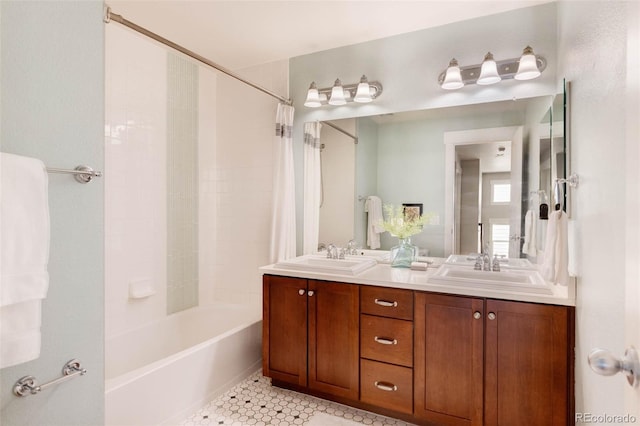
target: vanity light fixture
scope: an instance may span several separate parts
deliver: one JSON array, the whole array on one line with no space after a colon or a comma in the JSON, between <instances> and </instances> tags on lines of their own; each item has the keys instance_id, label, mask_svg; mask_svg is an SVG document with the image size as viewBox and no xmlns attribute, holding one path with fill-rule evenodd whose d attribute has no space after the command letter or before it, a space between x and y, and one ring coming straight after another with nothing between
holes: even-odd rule
<instances>
[{"instance_id":1,"label":"vanity light fixture","mask_svg":"<svg viewBox=\"0 0 640 426\"><path fill-rule=\"evenodd\" d=\"M442 87L448 90L452 90L460 88L464 86L459 65L457 60L454 57L450 62L445 74L444 79L442 83Z\"/></svg>"},{"instance_id":2,"label":"vanity light fixture","mask_svg":"<svg viewBox=\"0 0 640 426\"><path fill-rule=\"evenodd\" d=\"M308 90L306 99L304 105L308 107L319 107L327 104L335 106L344 105L350 102L367 103L378 97L382 92L382 84L376 81L369 82L364 74L358 83L343 85L338 78L332 87L318 89L316 83L312 82Z\"/></svg>"},{"instance_id":3,"label":"vanity light fixture","mask_svg":"<svg viewBox=\"0 0 640 426\"><path fill-rule=\"evenodd\" d=\"M545 58L534 54L533 49L528 45L523 51L521 57L498 61L495 60L490 52L485 55L484 61L480 64L460 67L457 60L451 59L448 68L439 75L438 81L442 88L448 90L453 90L461 88L465 85L474 84L485 85L498 83L502 80L514 79L519 80L526 80L538 77L545 70L547 63Z\"/></svg>"},{"instance_id":4,"label":"vanity light fixture","mask_svg":"<svg viewBox=\"0 0 640 426\"><path fill-rule=\"evenodd\" d=\"M520 58L516 75L513 77L517 80L527 80L537 78L541 73L537 65L537 60L532 48L528 45L523 51L523 53Z\"/></svg>"},{"instance_id":5,"label":"vanity light fixture","mask_svg":"<svg viewBox=\"0 0 640 426\"><path fill-rule=\"evenodd\" d=\"M498 72L497 65L491 52L488 52L485 56L481 66L481 71L476 83L480 85L488 85L497 83L502 80Z\"/></svg>"},{"instance_id":6,"label":"vanity light fixture","mask_svg":"<svg viewBox=\"0 0 640 426\"><path fill-rule=\"evenodd\" d=\"M338 106L346 104L346 96L350 95L350 92L346 92L343 87L340 79L336 79L331 91L331 95L328 102L331 105Z\"/></svg>"},{"instance_id":7,"label":"vanity light fixture","mask_svg":"<svg viewBox=\"0 0 640 426\"><path fill-rule=\"evenodd\" d=\"M308 107L318 107L322 105L317 87L315 82L312 82L308 90L307 97L305 101L304 105Z\"/></svg>"}]
</instances>

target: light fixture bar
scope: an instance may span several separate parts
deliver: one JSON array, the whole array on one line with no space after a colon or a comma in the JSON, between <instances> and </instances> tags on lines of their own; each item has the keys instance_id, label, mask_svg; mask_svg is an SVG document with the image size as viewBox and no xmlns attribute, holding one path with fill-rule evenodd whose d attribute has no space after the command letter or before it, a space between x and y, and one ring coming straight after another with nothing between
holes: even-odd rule
<instances>
[{"instance_id":1,"label":"light fixture bar","mask_svg":"<svg viewBox=\"0 0 640 426\"><path fill-rule=\"evenodd\" d=\"M505 60L497 61L496 62L498 73L503 80L512 79L514 78L518 70L518 66L520 59L519 57ZM470 84L475 84L480 74L482 64L460 67L460 71L462 80L465 85ZM536 60L538 68L542 73L547 65L546 59L542 56L536 55ZM441 86L444 81L446 73L446 69L438 76L438 82Z\"/></svg>"},{"instance_id":2,"label":"light fixture bar","mask_svg":"<svg viewBox=\"0 0 640 426\"><path fill-rule=\"evenodd\" d=\"M358 86L360 82L352 84L343 84L342 87L344 91L345 99L347 103L354 102L354 98L356 94ZM382 93L383 89L382 84L377 81L368 81L370 94L372 99L376 99ZM328 101L331 97L333 86L332 87L322 88L317 89L318 93L319 102L323 105L327 105Z\"/></svg>"}]
</instances>

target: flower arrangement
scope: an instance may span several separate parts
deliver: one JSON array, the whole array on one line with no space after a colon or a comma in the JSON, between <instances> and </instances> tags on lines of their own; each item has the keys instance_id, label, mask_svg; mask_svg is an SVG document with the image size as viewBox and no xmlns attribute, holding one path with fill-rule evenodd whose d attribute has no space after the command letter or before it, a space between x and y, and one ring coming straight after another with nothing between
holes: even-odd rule
<instances>
[{"instance_id":1,"label":"flower arrangement","mask_svg":"<svg viewBox=\"0 0 640 426\"><path fill-rule=\"evenodd\" d=\"M410 219L405 215L404 206L396 206L389 204L385 204L383 208L385 213L386 218L381 225L384 230L397 238L404 239L423 231L423 225L427 223L431 216L430 212Z\"/></svg>"}]
</instances>

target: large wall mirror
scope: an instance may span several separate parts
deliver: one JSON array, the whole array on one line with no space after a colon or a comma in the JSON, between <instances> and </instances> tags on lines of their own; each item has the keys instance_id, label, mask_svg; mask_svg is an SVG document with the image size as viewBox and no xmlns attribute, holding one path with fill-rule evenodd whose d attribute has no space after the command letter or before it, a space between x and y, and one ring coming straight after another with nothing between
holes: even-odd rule
<instances>
[{"instance_id":1,"label":"large wall mirror","mask_svg":"<svg viewBox=\"0 0 640 426\"><path fill-rule=\"evenodd\" d=\"M374 195L380 198L383 204L419 204L424 211L434 214L422 233L414 236L411 242L419 247L423 255L445 257L453 253L476 253L484 243L489 243L492 252L510 257L525 257L522 251L526 212L534 211L539 224L536 231L541 236L544 232L544 219L539 218L540 204L546 202L552 210L556 204L553 192L555 179L565 177L565 159L563 94L550 96L338 120L330 123L357 135L357 141L328 126L321 128L321 175L322 197L318 235L319 243L332 243L343 246L352 238L362 247L367 248L367 213L364 206L367 197ZM380 236L380 249L387 250L397 243L397 239L383 232ZM539 250L544 238L537 237Z\"/></svg>"}]
</instances>

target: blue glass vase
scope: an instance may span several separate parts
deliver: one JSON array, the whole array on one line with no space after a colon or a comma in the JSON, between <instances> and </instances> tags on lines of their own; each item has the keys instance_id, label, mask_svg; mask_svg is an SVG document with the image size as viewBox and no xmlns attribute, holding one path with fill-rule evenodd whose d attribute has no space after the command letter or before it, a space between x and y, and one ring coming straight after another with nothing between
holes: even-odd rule
<instances>
[{"instance_id":1,"label":"blue glass vase","mask_svg":"<svg viewBox=\"0 0 640 426\"><path fill-rule=\"evenodd\" d=\"M391 248L390 253L391 267L409 268L412 262L416 260L418 252L418 247L411 244L411 240L408 236L407 238L399 238L398 245Z\"/></svg>"}]
</instances>

